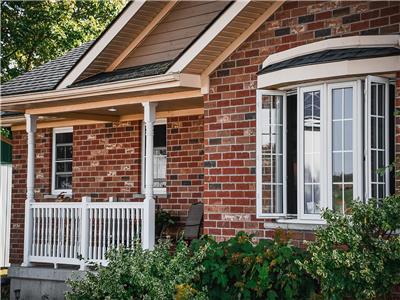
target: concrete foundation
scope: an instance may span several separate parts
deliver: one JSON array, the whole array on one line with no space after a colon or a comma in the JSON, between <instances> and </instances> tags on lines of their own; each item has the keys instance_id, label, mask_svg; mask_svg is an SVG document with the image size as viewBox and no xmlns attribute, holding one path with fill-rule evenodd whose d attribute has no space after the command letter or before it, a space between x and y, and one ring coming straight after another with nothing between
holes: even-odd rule
<instances>
[{"instance_id":1,"label":"concrete foundation","mask_svg":"<svg viewBox=\"0 0 400 300\"><path fill-rule=\"evenodd\" d=\"M9 277L11 281L10 286L10 300L17 300L54 300L65 299L64 295L69 289L65 282L68 278L82 277L85 273L77 270L63 269L57 269L46 267L31 267L11 266L9 269ZM18 289L19 291L19 299L16 298L16 291L18 295Z\"/></svg>"}]
</instances>

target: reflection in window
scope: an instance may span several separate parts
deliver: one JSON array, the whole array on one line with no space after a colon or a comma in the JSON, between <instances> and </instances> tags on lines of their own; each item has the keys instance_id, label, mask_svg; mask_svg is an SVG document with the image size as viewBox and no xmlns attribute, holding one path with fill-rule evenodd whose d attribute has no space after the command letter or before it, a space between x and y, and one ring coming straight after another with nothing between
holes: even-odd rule
<instances>
[{"instance_id":1,"label":"reflection in window","mask_svg":"<svg viewBox=\"0 0 400 300\"><path fill-rule=\"evenodd\" d=\"M352 144L353 138L353 88L338 88L332 90L332 176L332 201L334 210L343 213L346 211L350 202L353 198L353 148Z\"/></svg>"},{"instance_id":2,"label":"reflection in window","mask_svg":"<svg viewBox=\"0 0 400 300\"><path fill-rule=\"evenodd\" d=\"M73 136L73 132L62 132L58 133L55 133L55 190L68 190L72 189L72 172Z\"/></svg>"},{"instance_id":3,"label":"reflection in window","mask_svg":"<svg viewBox=\"0 0 400 300\"><path fill-rule=\"evenodd\" d=\"M262 98L262 146L262 199L263 203L262 208L262 213L283 213L283 96L278 96L264 95Z\"/></svg>"},{"instance_id":4,"label":"reflection in window","mask_svg":"<svg viewBox=\"0 0 400 300\"><path fill-rule=\"evenodd\" d=\"M385 151L385 137L386 133L385 122L385 84L379 83L371 83L371 116L370 114L371 127L371 197L380 199L386 195L385 176L383 172L379 173L378 170L384 168L386 164Z\"/></svg>"},{"instance_id":5,"label":"reflection in window","mask_svg":"<svg viewBox=\"0 0 400 300\"><path fill-rule=\"evenodd\" d=\"M320 149L320 133L321 129L320 122L320 91L304 92L304 116L303 120L304 136L304 214L320 214L320 156L321 158Z\"/></svg>"}]
</instances>

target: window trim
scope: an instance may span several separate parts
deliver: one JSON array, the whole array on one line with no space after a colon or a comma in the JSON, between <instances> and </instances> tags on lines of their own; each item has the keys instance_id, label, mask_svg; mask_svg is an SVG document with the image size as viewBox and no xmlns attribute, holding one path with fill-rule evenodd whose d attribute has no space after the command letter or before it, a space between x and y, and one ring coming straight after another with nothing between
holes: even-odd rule
<instances>
[{"instance_id":1,"label":"window trim","mask_svg":"<svg viewBox=\"0 0 400 300\"><path fill-rule=\"evenodd\" d=\"M332 89L339 89L352 87L353 91L352 95L353 99L353 108L352 106L353 114L352 118L353 140L352 146L353 160L353 199L362 199L363 179L363 164L362 157L363 159L362 139L365 129L362 125L362 114L357 114L356 112L362 111L361 80L350 81L327 84L327 99L330 106L328 110L327 119L327 151L328 156L327 159L327 177L328 181L327 188L328 206L333 210L332 193L333 193L332 188L333 181L332 180L332 119Z\"/></svg>"},{"instance_id":2,"label":"window trim","mask_svg":"<svg viewBox=\"0 0 400 300\"><path fill-rule=\"evenodd\" d=\"M297 173L298 181L297 192L298 218L304 220L321 220L321 214L305 214L304 211L304 127L303 121L300 125L300 120L303 120L304 114L304 93L319 90L320 92L320 124L321 128L320 149L320 161L326 161L326 157L327 153L326 144L324 137L326 138L326 123L321 121L326 119L327 110L325 98L326 84L316 85L304 87L299 87L298 92L298 111L297 109L298 117L298 131L297 135L298 139ZM320 195L326 195L327 186L326 177L322 174L326 174L326 165L321 163L320 174ZM321 210L327 207L327 199L322 197L320 199L320 206Z\"/></svg>"},{"instance_id":3,"label":"window trim","mask_svg":"<svg viewBox=\"0 0 400 300\"><path fill-rule=\"evenodd\" d=\"M71 196L72 194L72 189L56 189L55 187L56 165L56 134L61 133L73 133L73 127L63 127L61 128L53 128L52 137L52 165L51 186L51 194L56 196L60 194L61 193L65 193L65 195ZM73 162L73 157L72 160Z\"/></svg>"},{"instance_id":4,"label":"window trim","mask_svg":"<svg viewBox=\"0 0 400 300\"><path fill-rule=\"evenodd\" d=\"M353 129L356 134L353 134L353 198L363 201L368 201L369 178L371 174L368 167L368 155L369 151L367 141L370 130L367 130L367 117L371 112L364 107L369 103L367 99L370 94L368 80L375 82L385 83L386 122L385 125L386 130L385 139L385 164L389 165L389 140L390 136L389 127L389 89L390 79L384 77L368 76L358 77L332 79L324 81L322 80L312 83L308 82L297 86L298 108L297 112L298 122L297 130L298 138L297 170L298 174L297 183L298 187L297 196L297 217L292 219L286 214L262 214L261 173L261 153L260 142L261 128L259 123L262 122L259 111L261 103L261 95L270 94L286 94L286 90L271 90L257 89L256 107L257 109L256 130L256 213L257 218L261 218L278 219L280 223L290 219L290 223L319 222L323 221L320 214L313 216L302 214L304 210L303 185L299 183L304 181L304 172L300 172L304 163L299 145L300 136L299 132L304 129L300 126L300 120L299 116L303 109L302 91L313 90L318 86L321 88L321 115L326 121L320 125L324 127L324 140L323 144L324 150L321 149L321 155L327 162L325 171L320 170L322 175L321 185L324 180L326 199L320 198L325 202L324 206L321 201L321 208L332 207L332 177L323 175L332 173L332 147L331 143L332 127L332 107L329 108L332 102L331 97L332 88L349 87L353 88ZM386 195L390 194L390 173L387 168L385 179L387 183L386 188ZM284 207L287 208L287 192L286 175L285 173L284 189ZM287 102L285 96L285 107L284 116L285 120L284 141L286 151L286 106ZM285 150L284 155L285 172L286 172L286 161L287 155ZM361 114L354 113L358 111L364 112ZM321 196L325 192L321 188Z\"/></svg>"},{"instance_id":5,"label":"window trim","mask_svg":"<svg viewBox=\"0 0 400 300\"><path fill-rule=\"evenodd\" d=\"M141 126L141 193L144 194L145 192L145 141L146 137L145 136L145 125L144 121L142 121ZM163 196L167 195L167 188L153 188L153 194L157 196ZM154 125L167 125L167 119L157 119L154 123ZM168 131L166 134L166 145L168 145ZM167 152L167 156L168 158L168 154ZM167 165L168 167L168 163L167 161Z\"/></svg>"},{"instance_id":6,"label":"window trim","mask_svg":"<svg viewBox=\"0 0 400 300\"><path fill-rule=\"evenodd\" d=\"M279 91L275 90L257 90L256 101L256 214L257 218L279 218L283 217L287 215L287 169L286 160L287 153L286 145L287 141L286 137L287 129L287 118L286 113L287 101L287 97L286 92ZM283 98L283 159L283 213L263 213L262 210L262 131L261 133L262 123L261 113L262 107L262 96L266 95L277 96L282 96Z\"/></svg>"},{"instance_id":7,"label":"window trim","mask_svg":"<svg viewBox=\"0 0 400 300\"><path fill-rule=\"evenodd\" d=\"M388 166L390 164L389 157L389 150L390 144L389 139L390 135L389 130L389 110L388 105L390 104L389 97L389 88L390 80L387 78L371 75L367 75L365 81L365 101L364 101L367 106L364 117L365 121L365 146L366 150L365 157L365 170L368 170L368 176L365 176L365 197L366 201L372 197L371 186L372 179L371 164L371 124L370 120L371 112L371 83L375 82L378 83L385 84L385 119L385 166ZM385 170L385 192L386 196L390 194L390 172L387 167Z\"/></svg>"}]
</instances>

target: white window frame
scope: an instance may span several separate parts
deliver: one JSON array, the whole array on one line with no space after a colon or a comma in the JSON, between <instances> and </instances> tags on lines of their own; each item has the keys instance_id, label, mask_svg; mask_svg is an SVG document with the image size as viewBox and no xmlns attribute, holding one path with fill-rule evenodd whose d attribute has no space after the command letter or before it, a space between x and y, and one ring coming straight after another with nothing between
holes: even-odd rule
<instances>
[{"instance_id":1,"label":"white window frame","mask_svg":"<svg viewBox=\"0 0 400 300\"><path fill-rule=\"evenodd\" d=\"M287 97L285 92L273 90L257 90L256 103L256 214L258 218L278 218L286 216L287 212L287 170L286 161L287 151L286 146L287 140L286 136L287 130L286 109L287 105ZM262 96L282 96L283 100L283 169L283 213L263 213L262 206L262 130L261 130L263 121L261 116L262 104Z\"/></svg>"},{"instance_id":2,"label":"white window frame","mask_svg":"<svg viewBox=\"0 0 400 300\"><path fill-rule=\"evenodd\" d=\"M372 198L371 184L372 180L371 159L371 96L371 83L376 83L385 84L385 127L385 166L388 166L390 162L389 159L389 92L389 79L381 77L373 76L370 75L366 77L365 84L365 93L366 99L365 103L367 106L365 110L365 114L364 118L365 122L365 141L366 150L365 157L365 169L368 173L368 176L366 176L365 187L365 196L366 200ZM390 171L387 167L385 170L385 180L386 196L390 194Z\"/></svg>"},{"instance_id":3,"label":"white window frame","mask_svg":"<svg viewBox=\"0 0 400 300\"><path fill-rule=\"evenodd\" d=\"M326 132L326 122L322 122L326 119L327 111L327 107L325 99L326 84L318 85L303 87L298 88L298 107L297 111L298 115L297 123L298 133L297 137L298 151L297 163L298 167L297 171L298 173L298 193L297 197L298 201L298 218L306 220L321 220L321 214L305 214L304 211L304 127L303 123L304 115L304 93L315 91L320 91L320 124L321 128L320 135L320 159L321 163L320 174L320 206L321 210L328 206L326 197L322 197L322 195L326 195L327 187L327 179L324 175L326 172L326 164L322 163L327 161Z\"/></svg>"},{"instance_id":4,"label":"white window frame","mask_svg":"<svg viewBox=\"0 0 400 300\"><path fill-rule=\"evenodd\" d=\"M145 192L145 138L146 140L145 133L145 124L143 120L142 124L141 133L142 131L141 140L141 193L144 194ZM157 196L165 196L167 193L167 188L153 188L153 194ZM155 121L154 125L167 125L167 119L159 119ZM168 143L167 136L166 137L167 145Z\"/></svg>"},{"instance_id":5,"label":"white window frame","mask_svg":"<svg viewBox=\"0 0 400 300\"><path fill-rule=\"evenodd\" d=\"M56 166L56 134L61 133L73 133L73 127L65 127L61 128L53 128L52 139L52 174L51 191L52 195L58 195L61 193L65 193L65 195L71 196L72 194L72 189L56 189L55 186Z\"/></svg>"},{"instance_id":6,"label":"white window frame","mask_svg":"<svg viewBox=\"0 0 400 300\"><path fill-rule=\"evenodd\" d=\"M335 89L352 88L353 94L352 93L353 101L353 114L352 118L353 140L352 146L353 158L353 199L362 199L363 191L363 160L362 162L363 154L362 143L363 131L365 131L362 125L362 114L356 112L362 111L362 109L361 80L350 81L327 84L327 100L329 107L327 117L327 154L328 154L327 161L327 175L328 180L327 187L328 207L332 209L333 208L332 195L333 191L332 190L332 145L332 90Z\"/></svg>"},{"instance_id":7,"label":"white window frame","mask_svg":"<svg viewBox=\"0 0 400 300\"><path fill-rule=\"evenodd\" d=\"M389 165L389 79L375 76L368 76L363 78L345 78L312 84L308 83L297 88L298 107L297 112L297 145L298 149L297 160L297 219L287 220L293 222L322 222L321 214L304 214L304 150L303 146L304 136L304 126L303 122L304 108L304 92L320 90L321 96L320 106L321 124L321 171L320 178L321 209L326 208L332 209L332 101L332 90L336 88L352 87L353 91L353 198L363 201L370 198L371 164L370 118L371 108L371 93L370 82L385 83L385 115L386 119L385 126L385 164ZM256 109L257 115L256 124L257 128L256 135L256 206L257 218L275 218L285 223L284 217L288 217L286 211L287 206L286 143L287 134L286 111L287 100L285 91L267 90L257 90ZM262 213L262 182L261 125L263 121L261 117L262 95L284 95L284 162L284 213ZM386 195L390 195L390 171L386 169L385 179L386 183ZM361 89L365 81L364 91Z\"/></svg>"}]
</instances>

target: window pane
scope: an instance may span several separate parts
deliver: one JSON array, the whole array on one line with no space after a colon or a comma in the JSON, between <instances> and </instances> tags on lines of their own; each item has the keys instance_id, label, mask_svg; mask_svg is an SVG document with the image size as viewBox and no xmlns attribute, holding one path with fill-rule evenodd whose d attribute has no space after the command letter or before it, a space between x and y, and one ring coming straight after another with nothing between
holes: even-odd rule
<instances>
[{"instance_id":1,"label":"window pane","mask_svg":"<svg viewBox=\"0 0 400 300\"><path fill-rule=\"evenodd\" d=\"M332 90L332 129L332 185L332 201L334 210L342 213L346 211L347 204L353 197L352 181L353 181L353 108L353 88L338 88ZM342 109L338 111L337 106L340 106Z\"/></svg>"},{"instance_id":2,"label":"window pane","mask_svg":"<svg viewBox=\"0 0 400 300\"><path fill-rule=\"evenodd\" d=\"M320 201L320 142L320 91L305 92L303 95L304 99L304 109L303 130L304 138L303 142L304 146L304 214L315 214L319 213Z\"/></svg>"},{"instance_id":3,"label":"window pane","mask_svg":"<svg viewBox=\"0 0 400 300\"><path fill-rule=\"evenodd\" d=\"M55 180L55 189L67 190L72 188L72 169L73 147L73 132L64 132L62 133L55 133L55 168L54 172Z\"/></svg>"},{"instance_id":4,"label":"window pane","mask_svg":"<svg viewBox=\"0 0 400 300\"><path fill-rule=\"evenodd\" d=\"M283 97L281 96L264 95L262 98L262 112L261 110L262 120L261 133L262 139L261 143L262 163L262 213L283 213Z\"/></svg>"},{"instance_id":5,"label":"window pane","mask_svg":"<svg viewBox=\"0 0 400 300\"><path fill-rule=\"evenodd\" d=\"M56 189L72 189L72 175L60 175L56 174L56 176L55 185Z\"/></svg>"},{"instance_id":6,"label":"window pane","mask_svg":"<svg viewBox=\"0 0 400 300\"><path fill-rule=\"evenodd\" d=\"M378 170L383 169L386 164L386 160L385 151L386 145L385 108L385 83L371 83L371 99L370 106L371 104L370 126L371 150L370 154L371 170L369 170L371 173L371 196L375 198L384 198L386 189L385 174L378 174Z\"/></svg>"},{"instance_id":7,"label":"window pane","mask_svg":"<svg viewBox=\"0 0 400 300\"><path fill-rule=\"evenodd\" d=\"M154 147L166 147L166 139L167 135L166 130L166 124L160 124L158 125L154 125L154 139L153 137L154 143Z\"/></svg>"},{"instance_id":8,"label":"window pane","mask_svg":"<svg viewBox=\"0 0 400 300\"><path fill-rule=\"evenodd\" d=\"M56 142L57 144L72 143L73 141L73 133L71 132L68 132L64 133L56 133Z\"/></svg>"}]
</instances>

